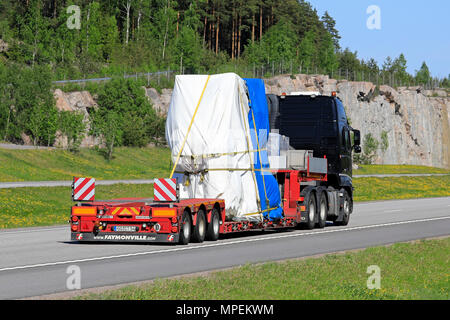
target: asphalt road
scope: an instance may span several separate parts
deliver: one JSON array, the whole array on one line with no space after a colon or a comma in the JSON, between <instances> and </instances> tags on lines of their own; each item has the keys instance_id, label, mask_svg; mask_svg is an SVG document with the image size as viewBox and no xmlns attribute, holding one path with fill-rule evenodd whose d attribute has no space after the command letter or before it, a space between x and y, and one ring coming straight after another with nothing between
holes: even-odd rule
<instances>
[{"instance_id":1,"label":"asphalt road","mask_svg":"<svg viewBox=\"0 0 450 320\"><path fill-rule=\"evenodd\" d=\"M66 272L69 266L76 265L81 269L81 285L82 289L139 281L223 268L250 263L285 259L386 244L425 238L450 235L450 197L440 198L364 203L356 204L350 223L347 227L328 226L324 229L317 229L312 231L294 230L279 232L267 232L228 237L215 242L207 242L185 246L130 244L80 244L69 240L69 228L65 226L41 228L6 230L0 231L0 299L21 298L67 291L66 282L69 276Z\"/></svg>"}]
</instances>

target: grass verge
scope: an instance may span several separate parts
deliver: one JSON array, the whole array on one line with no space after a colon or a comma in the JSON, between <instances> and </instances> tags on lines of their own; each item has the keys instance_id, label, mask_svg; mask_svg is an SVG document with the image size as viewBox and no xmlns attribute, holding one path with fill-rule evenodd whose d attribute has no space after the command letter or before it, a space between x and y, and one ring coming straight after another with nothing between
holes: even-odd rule
<instances>
[{"instance_id":1,"label":"grass verge","mask_svg":"<svg viewBox=\"0 0 450 320\"><path fill-rule=\"evenodd\" d=\"M71 200L71 187L43 187L41 188L22 188L0 189L0 228L12 228L66 224L70 217L70 209L73 204ZM153 197L153 185L136 185L117 184L109 186L96 186L96 199L100 200L127 197Z\"/></svg>"},{"instance_id":2,"label":"grass verge","mask_svg":"<svg viewBox=\"0 0 450 320\"><path fill-rule=\"evenodd\" d=\"M102 180L117 179L148 179L167 176L170 171L170 150L166 148L138 148L123 147L115 149L114 158L108 162L99 152L93 149L81 149L78 153L74 153L59 149L43 150L22 150L0 149L0 182L70 180L74 176L87 176ZM354 171L354 175L363 174L403 174L426 173L450 173L450 170L421 166L397 165L365 165Z\"/></svg>"},{"instance_id":3,"label":"grass verge","mask_svg":"<svg viewBox=\"0 0 450 320\"><path fill-rule=\"evenodd\" d=\"M43 187L41 188L22 188L0 189L0 228L13 228L62 224L66 223L70 216L71 198L71 187ZM364 201L399 199L403 199L450 196L450 176L437 177L407 177L385 178L354 178L355 191L354 198L355 202ZM110 186L96 186L96 199L111 199L123 197L153 197L153 185L132 185L118 184Z\"/></svg>"},{"instance_id":4,"label":"grass verge","mask_svg":"<svg viewBox=\"0 0 450 320\"><path fill-rule=\"evenodd\" d=\"M75 154L61 149L45 150L18 150L0 149L0 182L27 181L71 180L73 176L93 177L100 180L123 179L148 179L167 176L170 171L170 150L166 148L127 148L123 147L115 149L114 158L110 161L106 160L98 151L91 149L84 149Z\"/></svg>"},{"instance_id":5,"label":"grass verge","mask_svg":"<svg viewBox=\"0 0 450 320\"><path fill-rule=\"evenodd\" d=\"M354 199L356 201L368 201L381 200L404 199L438 197L445 197L450 196L450 175L445 176L406 177L374 178L355 178L354 176L353 183L355 188Z\"/></svg>"},{"instance_id":6,"label":"grass verge","mask_svg":"<svg viewBox=\"0 0 450 320\"><path fill-rule=\"evenodd\" d=\"M432 167L412 165L361 165L358 169L353 171L353 175L359 175L382 174L441 174L450 173L450 170L446 169Z\"/></svg>"},{"instance_id":7,"label":"grass verge","mask_svg":"<svg viewBox=\"0 0 450 320\"><path fill-rule=\"evenodd\" d=\"M390 246L369 248L362 251L329 255L319 258L314 258L256 265L247 265L225 271L215 272L205 276L177 279L159 279L149 284L126 287L97 294L87 294L75 298L77 299L118 299L123 300L181 299L196 300L247 299L252 300L269 299L354 299L363 300L386 299L439 299L448 300L450 296L449 270L448 269L450 253L450 238L403 243ZM372 265L380 266L381 273L381 288L377 290L368 290L367 285L367 268Z\"/></svg>"}]
</instances>

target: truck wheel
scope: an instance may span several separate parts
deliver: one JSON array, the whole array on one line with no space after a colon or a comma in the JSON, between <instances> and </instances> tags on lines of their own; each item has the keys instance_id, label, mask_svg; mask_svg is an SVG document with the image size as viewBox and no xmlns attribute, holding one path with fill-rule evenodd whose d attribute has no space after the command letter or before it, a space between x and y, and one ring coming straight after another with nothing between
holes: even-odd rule
<instances>
[{"instance_id":1,"label":"truck wheel","mask_svg":"<svg viewBox=\"0 0 450 320\"><path fill-rule=\"evenodd\" d=\"M206 220L204 211L201 209L197 212L197 216L196 225L194 226L193 235L193 242L195 242L200 243L204 241L206 233Z\"/></svg>"},{"instance_id":2,"label":"truck wheel","mask_svg":"<svg viewBox=\"0 0 450 320\"><path fill-rule=\"evenodd\" d=\"M343 194L344 192L343 210L342 214L343 216L342 220L338 221L335 221L334 224L338 226L344 226L348 225L350 217L350 215L352 212L353 206L352 201L347 191L346 190L342 190Z\"/></svg>"},{"instance_id":3,"label":"truck wheel","mask_svg":"<svg viewBox=\"0 0 450 320\"><path fill-rule=\"evenodd\" d=\"M214 208L211 213L211 220L209 224L208 225L206 235L206 240L210 241L214 241L218 240L219 236L220 224L220 219L218 209Z\"/></svg>"},{"instance_id":4,"label":"truck wheel","mask_svg":"<svg viewBox=\"0 0 450 320\"><path fill-rule=\"evenodd\" d=\"M323 228L327 225L326 224L328 213L328 207L327 196L326 191L318 190L321 191L317 193L318 197L318 201L317 199L318 205L318 221L317 225L319 228Z\"/></svg>"},{"instance_id":5,"label":"truck wheel","mask_svg":"<svg viewBox=\"0 0 450 320\"><path fill-rule=\"evenodd\" d=\"M305 192L304 197L304 202L306 205L307 222L303 225L306 229L310 230L314 229L317 213L317 209L315 193L311 191L314 189L310 189Z\"/></svg>"},{"instance_id":6,"label":"truck wheel","mask_svg":"<svg viewBox=\"0 0 450 320\"><path fill-rule=\"evenodd\" d=\"M182 217L181 223L180 234L179 243L183 245L187 245L190 242L192 230L192 221L190 213L188 211L184 211Z\"/></svg>"}]
</instances>

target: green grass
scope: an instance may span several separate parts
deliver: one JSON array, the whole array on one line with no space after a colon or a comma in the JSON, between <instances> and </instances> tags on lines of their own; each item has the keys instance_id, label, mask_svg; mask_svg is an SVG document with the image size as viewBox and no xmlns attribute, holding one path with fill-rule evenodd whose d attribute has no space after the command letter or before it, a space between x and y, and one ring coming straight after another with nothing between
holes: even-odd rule
<instances>
[{"instance_id":1,"label":"green grass","mask_svg":"<svg viewBox=\"0 0 450 320\"><path fill-rule=\"evenodd\" d=\"M353 175L383 174L435 174L450 173L450 170L446 169L432 167L412 165L360 165L359 169L353 171Z\"/></svg>"},{"instance_id":2,"label":"green grass","mask_svg":"<svg viewBox=\"0 0 450 320\"><path fill-rule=\"evenodd\" d=\"M61 224L66 224L70 217L70 209L73 204L71 200L71 187L43 187L41 188L22 188L0 189L0 228L12 228L38 226L45 226ZM118 184L110 186L96 186L96 199L101 200L125 197L153 197L153 185L135 185Z\"/></svg>"},{"instance_id":3,"label":"green grass","mask_svg":"<svg viewBox=\"0 0 450 320\"><path fill-rule=\"evenodd\" d=\"M338 255L334 254L319 258L314 258L256 265L248 265L230 270L212 273L207 276L201 276L179 279L159 279L149 284L126 287L97 294L89 294L77 297L75 299L137 299L141 300L164 299L214 300L231 299L282 299L356 299L360 300L387 299L437 299L448 300L450 296L449 270L450 238L422 241L414 243L401 243L386 247L369 248L365 250ZM375 264L381 268L381 289L367 290L367 267Z\"/></svg>"},{"instance_id":4,"label":"green grass","mask_svg":"<svg viewBox=\"0 0 450 320\"><path fill-rule=\"evenodd\" d=\"M170 171L170 150L166 148L117 148L114 153L114 157L111 161L107 161L98 151L89 149L83 149L78 153L73 153L59 149L49 150L14 150L0 149L0 182L23 181L40 181L63 180L71 180L73 176L93 177L100 180L119 179L150 179L156 177L166 177Z\"/></svg>"},{"instance_id":5,"label":"green grass","mask_svg":"<svg viewBox=\"0 0 450 320\"><path fill-rule=\"evenodd\" d=\"M0 228L10 228L64 224L69 218L71 204L71 187L43 187L41 188L22 188L0 189ZM450 176L441 177L418 177L374 178L354 178L355 193L354 197L355 201L363 201L397 199L450 196ZM153 197L153 185L129 185L120 184L111 186L96 186L96 199L111 199L121 197Z\"/></svg>"},{"instance_id":6,"label":"green grass","mask_svg":"<svg viewBox=\"0 0 450 320\"><path fill-rule=\"evenodd\" d=\"M354 197L354 201L368 201L379 200L402 199L422 198L435 197L445 197L450 196L450 175L445 176L406 177L372 178L353 178L353 184L355 188Z\"/></svg>"}]
</instances>

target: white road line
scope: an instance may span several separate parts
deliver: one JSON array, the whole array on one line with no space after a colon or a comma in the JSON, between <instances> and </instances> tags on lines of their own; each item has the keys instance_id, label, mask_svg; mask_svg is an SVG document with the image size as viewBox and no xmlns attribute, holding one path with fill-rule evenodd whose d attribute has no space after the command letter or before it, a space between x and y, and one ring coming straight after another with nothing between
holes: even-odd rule
<instances>
[{"instance_id":1,"label":"white road line","mask_svg":"<svg viewBox=\"0 0 450 320\"><path fill-rule=\"evenodd\" d=\"M431 218L388 223L338 229L318 231L303 233L288 234L282 235L240 240L227 242L218 242L213 244L201 245L189 247L184 247L143 252L125 254L109 256L91 258L72 260L53 262L29 265L10 267L0 269L0 272L5 271L19 270L50 266L88 262L103 260L107 260L127 257L131 257L164 253L179 252L205 248L220 247L237 244L255 242L269 240L288 238L299 237L310 235L314 235L332 233L351 231L369 229L399 225L444 220L450 219L450 215L445 217Z\"/></svg>"},{"instance_id":2,"label":"white road line","mask_svg":"<svg viewBox=\"0 0 450 320\"><path fill-rule=\"evenodd\" d=\"M396 210L392 210L382 211L385 213L389 213L403 211L402 209L398 209Z\"/></svg>"}]
</instances>

